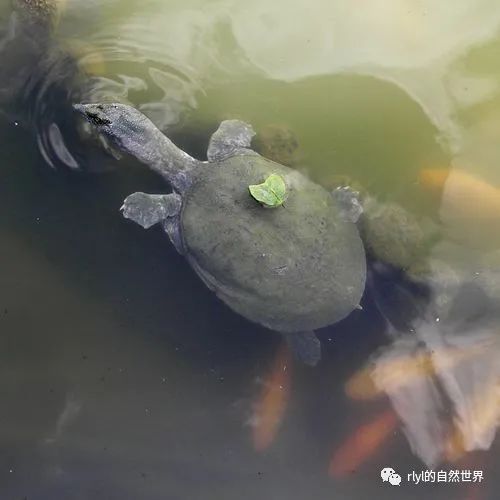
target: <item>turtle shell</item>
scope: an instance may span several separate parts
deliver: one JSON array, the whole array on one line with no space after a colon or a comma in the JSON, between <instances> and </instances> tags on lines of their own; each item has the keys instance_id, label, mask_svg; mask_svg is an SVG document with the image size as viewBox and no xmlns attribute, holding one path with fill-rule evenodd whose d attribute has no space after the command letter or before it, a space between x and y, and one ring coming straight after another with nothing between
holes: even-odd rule
<instances>
[{"instance_id":1,"label":"turtle shell","mask_svg":"<svg viewBox=\"0 0 500 500\"><path fill-rule=\"evenodd\" d=\"M185 194L181 218L181 230L188 259L193 267L209 287L231 308L248 319L283 333L312 330L332 324L347 316L359 303L364 290L366 277L366 262L364 248L355 224L345 221L331 194L298 172L257 155L249 154L231 157L219 162L207 163L196 173L190 190ZM284 205L276 208L265 208L249 194L249 185L262 183L272 173L283 176L287 189L287 197Z\"/></svg>"}]
</instances>

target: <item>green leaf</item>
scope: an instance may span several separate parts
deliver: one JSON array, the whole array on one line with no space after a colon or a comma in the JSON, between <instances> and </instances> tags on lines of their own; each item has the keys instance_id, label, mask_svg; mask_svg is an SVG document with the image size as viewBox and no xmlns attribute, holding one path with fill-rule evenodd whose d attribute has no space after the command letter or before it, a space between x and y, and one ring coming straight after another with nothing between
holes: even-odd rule
<instances>
[{"instance_id":1,"label":"green leaf","mask_svg":"<svg viewBox=\"0 0 500 500\"><path fill-rule=\"evenodd\" d=\"M267 207L276 207L280 206L284 203L286 196L286 186L283 178L279 175L275 174L270 174L262 184L248 186L251 196Z\"/></svg>"}]
</instances>

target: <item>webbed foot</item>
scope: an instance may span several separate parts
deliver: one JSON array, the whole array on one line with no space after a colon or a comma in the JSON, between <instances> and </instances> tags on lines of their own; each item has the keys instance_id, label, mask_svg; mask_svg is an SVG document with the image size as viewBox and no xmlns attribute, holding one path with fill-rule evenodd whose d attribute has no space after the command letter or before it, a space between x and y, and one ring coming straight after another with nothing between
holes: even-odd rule
<instances>
[{"instance_id":1,"label":"webbed foot","mask_svg":"<svg viewBox=\"0 0 500 500\"><path fill-rule=\"evenodd\" d=\"M225 120L220 124L218 129L211 137L207 153L208 159L210 162L221 161L228 157L232 156L239 153L246 153L257 154L250 149L251 141L255 134L253 128L248 124L239 120Z\"/></svg>"}]
</instances>

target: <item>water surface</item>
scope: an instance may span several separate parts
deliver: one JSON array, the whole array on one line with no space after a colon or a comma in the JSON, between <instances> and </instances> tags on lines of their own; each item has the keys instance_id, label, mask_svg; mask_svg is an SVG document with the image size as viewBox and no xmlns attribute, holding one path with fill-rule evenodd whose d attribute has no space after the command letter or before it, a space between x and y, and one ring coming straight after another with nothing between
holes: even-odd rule
<instances>
[{"instance_id":1,"label":"water surface","mask_svg":"<svg viewBox=\"0 0 500 500\"><path fill-rule=\"evenodd\" d=\"M408 0L284 2L117 0L107 2L66 0L57 27L41 54L8 42L12 10L2 4L2 57L14 80L0 80L3 91L24 86L23 61L42 60L26 98L14 101L9 94L1 103L0 260L3 266L0 293L0 386L3 396L1 413L0 496L7 499L300 499L431 498L496 499L498 393L499 212L500 201L500 8L493 0L427 1ZM431 299L422 303L401 272L377 268L360 310L342 322L319 332L324 357L316 369L305 367L280 354L281 338L239 317L217 300L204 286L158 228L146 232L121 218L118 208L132 191L165 192L162 181L128 158L118 162L103 152L72 115L69 104L75 101L120 101L136 105L190 154L204 160L209 137L223 118L239 118L252 123L258 134L277 129L292 134L299 146L288 161L329 189L348 182L385 203L397 203L440 233L425 259L431 270L424 280ZM429 469L483 470L483 483L409 485L406 474ZM365 368L377 391L349 390L353 375ZM398 488L381 482L380 469L391 466L406 479ZM436 191L421 175L429 169L449 172ZM262 397L273 383L279 386L264 408L274 423L263 430ZM350 437L368 427L375 436L373 450L363 438L359 446ZM280 363L286 365L287 376L279 375Z\"/></svg>"}]
</instances>

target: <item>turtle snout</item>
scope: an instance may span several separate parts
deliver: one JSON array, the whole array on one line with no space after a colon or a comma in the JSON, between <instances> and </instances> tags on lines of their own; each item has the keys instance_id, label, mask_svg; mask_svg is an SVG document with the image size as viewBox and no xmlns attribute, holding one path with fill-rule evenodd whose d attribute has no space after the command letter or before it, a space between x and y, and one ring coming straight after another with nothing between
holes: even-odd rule
<instances>
[{"instance_id":1,"label":"turtle snout","mask_svg":"<svg viewBox=\"0 0 500 500\"><path fill-rule=\"evenodd\" d=\"M76 111L83 115L91 124L97 127L101 127L109 125L112 123L108 117L106 112L104 106L99 104L74 104L73 107Z\"/></svg>"}]
</instances>

